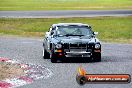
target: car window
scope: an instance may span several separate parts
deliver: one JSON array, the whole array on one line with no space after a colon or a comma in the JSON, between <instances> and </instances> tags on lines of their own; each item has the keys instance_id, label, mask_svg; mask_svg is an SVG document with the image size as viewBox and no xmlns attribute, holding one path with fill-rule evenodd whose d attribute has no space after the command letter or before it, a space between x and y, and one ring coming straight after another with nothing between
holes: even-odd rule
<instances>
[{"instance_id":1,"label":"car window","mask_svg":"<svg viewBox=\"0 0 132 88\"><path fill-rule=\"evenodd\" d=\"M85 26L59 26L57 30L57 34L60 35L65 35L69 34L76 35L91 35L92 33L91 29Z\"/></svg>"}]
</instances>

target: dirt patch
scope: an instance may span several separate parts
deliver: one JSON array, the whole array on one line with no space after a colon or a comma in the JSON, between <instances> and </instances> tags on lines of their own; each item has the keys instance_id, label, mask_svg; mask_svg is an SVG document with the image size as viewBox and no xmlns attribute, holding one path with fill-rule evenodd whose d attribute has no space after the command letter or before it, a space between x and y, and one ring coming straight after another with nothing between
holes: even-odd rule
<instances>
[{"instance_id":1,"label":"dirt patch","mask_svg":"<svg viewBox=\"0 0 132 88\"><path fill-rule=\"evenodd\" d=\"M0 80L3 80L7 78L15 78L13 77L21 76L25 74L23 69L17 64L13 64L9 62L0 62Z\"/></svg>"}]
</instances>

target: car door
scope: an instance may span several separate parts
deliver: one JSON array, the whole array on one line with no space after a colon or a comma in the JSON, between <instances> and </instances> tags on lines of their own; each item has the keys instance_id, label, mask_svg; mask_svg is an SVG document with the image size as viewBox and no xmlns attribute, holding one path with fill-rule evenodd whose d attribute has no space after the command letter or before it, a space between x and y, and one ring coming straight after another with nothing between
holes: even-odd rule
<instances>
[{"instance_id":1,"label":"car door","mask_svg":"<svg viewBox=\"0 0 132 88\"><path fill-rule=\"evenodd\" d=\"M52 35L54 34L54 30L55 28L54 27L50 27L49 31L49 35L47 36L45 36L45 42L46 40L45 45L47 51L50 51L50 45L52 42Z\"/></svg>"},{"instance_id":2,"label":"car door","mask_svg":"<svg viewBox=\"0 0 132 88\"><path fill-rule=\"evenodd\" d=\"M44 47L48 52L49 45L50 35L51 37L50 33L51 35L50 31L52 30L52 27L50 27L48 32L46 32L44 40L44 46L46 47Z\"/></svg>"}]
</instances>

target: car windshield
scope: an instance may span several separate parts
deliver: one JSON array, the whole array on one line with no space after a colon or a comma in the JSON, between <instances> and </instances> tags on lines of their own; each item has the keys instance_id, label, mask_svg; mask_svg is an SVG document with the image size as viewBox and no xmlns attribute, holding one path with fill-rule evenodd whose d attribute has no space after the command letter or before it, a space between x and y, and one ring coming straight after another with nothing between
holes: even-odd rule
<instances>
[{"instance_id":1,"label":"car windshield","mask_svg":"<svg viewBox=\"0 0 132 88\"><path fill-rule=\"evenodd\" d=\"M57 31L57 35L60 36L91 36L92 34L92 32L90 28L86 26L58 26Z\"/></svg>"}]
</instances>

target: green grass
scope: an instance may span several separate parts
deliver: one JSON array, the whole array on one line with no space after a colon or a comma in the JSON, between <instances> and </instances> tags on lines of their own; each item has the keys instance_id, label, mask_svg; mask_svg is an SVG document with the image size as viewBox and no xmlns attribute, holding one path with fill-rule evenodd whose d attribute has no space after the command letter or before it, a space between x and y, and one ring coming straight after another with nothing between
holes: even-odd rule
<instances>
[{"instance_id":1,"label":"green grass","mask_svg":"<svg viewBox=\"0 0 132 88\"><path fill-rule=\"evenodd\" d=\"M85 10L98 9L96 10L101 9L132 9L132 0L0 0L0 10Z\"/></svg>"},{"instance_id":2,"label":"green grass","mask_svg":"<svg viewBox=\"0 0 132 88\"><path fill-rule=\"evenodd\" d=\"M92 26L93 30L99 32L98 38L104 41L116 41L118 42L119 40L124 41L132 42L132 16L128 16L130 17L103 17L85 18L40 18L36 19L31 18L27 19L21 18L0 18L0 34L3 35L15 35L24 36L39 37L43 37L43 36L46 31L48 31L49 27L54 23L65 22L79 22L88 24Z\"/></svg>"}]
</instances>

